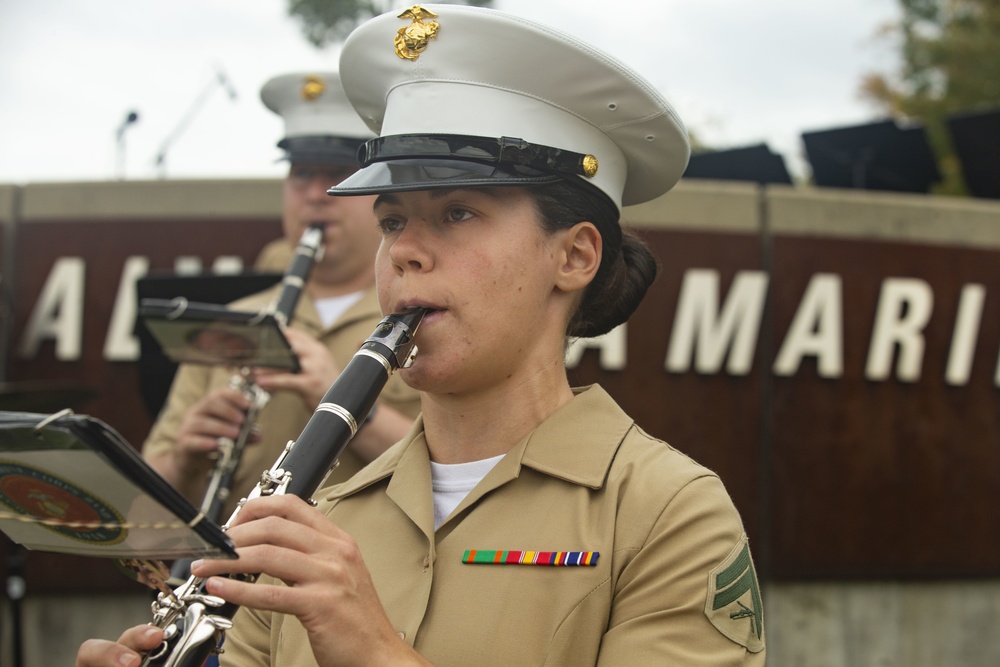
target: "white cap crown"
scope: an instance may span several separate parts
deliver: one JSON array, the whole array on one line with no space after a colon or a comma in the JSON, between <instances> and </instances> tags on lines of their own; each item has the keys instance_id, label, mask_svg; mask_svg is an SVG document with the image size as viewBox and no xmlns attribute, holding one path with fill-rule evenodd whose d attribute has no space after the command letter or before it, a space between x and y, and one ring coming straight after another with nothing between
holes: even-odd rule
<instances>
[{"instance_id":1,"label":"white cap crown","mask_svg":"<svg viewBox=\"0 0 1000 667\"><path fill-rule=\"evenodd\" d=\"M650 84L620 62L576 38L537 23L494 10L456 5L425 5L378 16L358 27L349 37L341 54L341 71L346 94L369 128L386 138L399 135L462 135L494 139L515 138L536 146L518 154L545 172L545 162L555 154L560 161L569 156L585 165L561 175L583 180L606 194L618 207L652 199L670 189L682 177L690 152L685 129L670 105ZM358 174L342 184L344 193L359 185L372 191L402 186ZM423 161L447 159L421 146L414 154L397 153L397 157ZM425 186L437 187L427 169ZM391 151L373 160L389 160ZM455 156L471 154L465 146ZM543 158L534 158L541 146ZM491 177L504 181L502 173Z\"/></svg>"},{"instance_id":2,"label":"white cap crown","mask_svg":"<svg viewBox=\"0 0 1000 667\"><path fill-rule=\"evenodd\" d=\"M264 105L284 120L284 135L278 145L286 150L291 158L329 158L321 161L335 161L356 162L356 149L359 144L375 135L359 117L347 99L337 71L290 73L277 76L268 80L259 92Z\"/></svg>"}]
</instances>

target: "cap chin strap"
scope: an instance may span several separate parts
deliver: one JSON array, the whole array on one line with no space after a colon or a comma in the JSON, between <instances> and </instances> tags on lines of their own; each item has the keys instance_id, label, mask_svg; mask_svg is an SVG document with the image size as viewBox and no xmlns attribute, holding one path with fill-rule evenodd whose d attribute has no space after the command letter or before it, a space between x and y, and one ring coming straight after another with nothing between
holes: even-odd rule
<instances>
[{"instance_id":1,"label":"cap chin strap","mask_svg":"<svg viewBox=\"0 0 1000 667\"><path fill-rule=\"evenodd\" d=\"M404 159L455 160L473 162L505 168L526 175L552 174L590 178L597 173L597 160L594 156L528 142L521 139L508 137L494 138L466 135L438 134L404 134L379 137L366 142L358 149L358 159L362 167L378 162Z\"/></svg>"}]
</instances>

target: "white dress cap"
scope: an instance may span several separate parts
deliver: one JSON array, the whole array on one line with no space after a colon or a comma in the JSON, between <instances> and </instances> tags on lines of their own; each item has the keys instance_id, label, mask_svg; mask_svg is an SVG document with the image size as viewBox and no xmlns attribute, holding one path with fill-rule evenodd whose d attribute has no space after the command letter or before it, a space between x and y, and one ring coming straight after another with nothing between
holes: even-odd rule
<instances>
[{"instance_id":1,"label":"white dress cap","mask_svg":"<svg viewBox=\"0 0 1000 667\"><path fill-rule=\"evenodd\" d=\"M603 191L618 208L652 199L667 191L680 179L691 153L685 129L670 105L649 83L617 60L579 39L543 25L491 9L454 5L425 5L383 14L362 24L347 38L339 63L345 91L356 111L381 138L368 143L362 153L362 170L331 190L331 194L355 194L476 184L524 183L579 179Z\"/></svg>"},{"instance_id":2,"label":"white dress cap","mask_svg":"<svg viewBox=\"0 0 1000 667\"><path fill-rule=\"evenodd\" d=\"M284 119L284 135L278 146L285 149L287 158L293 161L357 164L357 146L375 135L358 116L346 98L339 75L335 72L304 72L279 75L266 82L259 93L265 106Z\"/></svg>"}]
</instances>

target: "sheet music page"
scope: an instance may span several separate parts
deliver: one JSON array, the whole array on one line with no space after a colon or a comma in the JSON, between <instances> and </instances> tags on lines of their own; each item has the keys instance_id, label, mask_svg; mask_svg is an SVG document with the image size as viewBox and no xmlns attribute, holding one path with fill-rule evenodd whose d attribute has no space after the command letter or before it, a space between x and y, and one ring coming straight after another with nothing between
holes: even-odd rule
<instances>
[{"instance_id":1,"label":"sheet music page","mask_svg":"<svg viewBox=\"0 0 1000 667\"><path fill-rule=\"evenodd\" d=\"M80 555L121 558L225 557L225 549L201 535L151 494L155 487L145 488L126 471L116 467L104 456L62 429L51 427L39 433L29 426L16 427L8 424L0 428L0 529L15 541L30 549Z\"/></svg>"}]
</instances>

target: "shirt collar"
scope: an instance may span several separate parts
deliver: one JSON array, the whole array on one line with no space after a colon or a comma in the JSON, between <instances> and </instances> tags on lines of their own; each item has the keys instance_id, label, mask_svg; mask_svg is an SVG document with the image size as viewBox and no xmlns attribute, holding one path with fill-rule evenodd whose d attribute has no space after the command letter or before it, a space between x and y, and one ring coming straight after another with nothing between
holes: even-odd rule
<instances>
[{"instance_id":1,"label":"shirt collar","mask_svg":"<svg viewBox=\"0 0 1000 667\"><path fill-rule=\"evenodd\" d=\"M596 489L603 485L619 445L634 422L599 385L574 389L574 398L559 409L512 449L490 474L508 479L515 478L523 466L568 482ZM330 490L327 500L349 496L389 477L394 477L393 486L426 480L429 489L429 461L423 436L422 417L418 417L406 437L346 482ZM404 471L412 466L424 468L415 476ZM396 475L398 469L405 473L400 476Z\"/></svg>"},{"instance_id":2,"label":"shirt collar","mask_svg":"<svg viewBox=\"0 0 1000 667\"><path fill-rule=\"evenodd\" d=\"M634 422L599 385L574 389L575 396L535 429L522 445L520 463L535 470L569 482L596 489L602 487L619 446ZM512 450L511 455L518 451L519 446Z\"/></svg>"}]
</instances>

